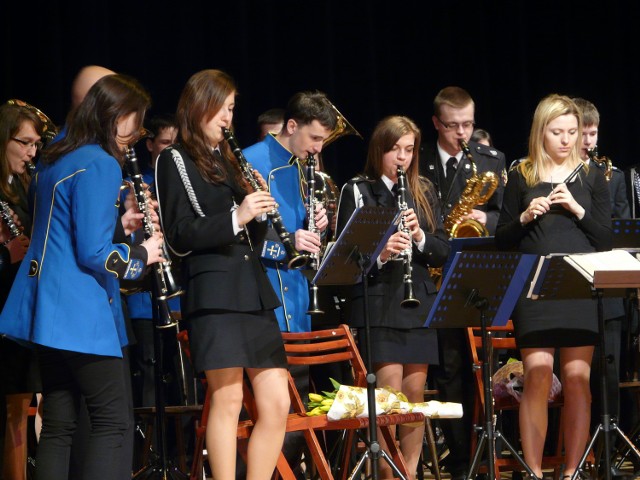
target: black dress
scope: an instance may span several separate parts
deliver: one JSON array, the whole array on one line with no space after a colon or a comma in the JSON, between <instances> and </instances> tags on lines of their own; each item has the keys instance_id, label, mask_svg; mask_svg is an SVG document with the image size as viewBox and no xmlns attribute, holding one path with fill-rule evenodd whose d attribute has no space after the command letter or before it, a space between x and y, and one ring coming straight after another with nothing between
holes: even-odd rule
<instances>
[{"instance_id":1,"label":"black dress","mask_svg":"<svg viewBox=\"0 0 640 480\"><path fill-rule=\"evenodd\" d=\"M436 296L437 290L428 270L429 266L438 267L443 265L447 258L450 248L443 228L438 205L431 183L425 179L424 187L438 223L435 232L431 234L424 219L419 220L425 235L425 243L422 252L413 243L412 260L412 276L415 297L420 301L420 306L412 310L403 309L400 304L404 297L403 271L403 261L389 261L380 267L374 265L368 278L369 315L371 330L372 361L376 363L437 364L439 360L437 331L422 327ZM394 207L398 202L381 178L372 182L359 177L350 181L342 189L338 211L337 233L341 232L355 209L360 205ZM359 344L363 357L367 354L362 339L364 323L364 294L362 283L353 287L350 324L358 328ZM408 208L414 208L413 199L408 191L407 200Z\"/></svg>"},{"instance_id":2,"label":"black dress","mask_svg":"<svg viewBox=\"0 0 640 480\"><path fill-rule=\"evenodd\" d=\"M582 221L559 205L553 205L550 211L524 226L520 225L520 216L528 207L533 198L548 195L552 189L551 183L542 182L531 188L527 186L521 173L516 168L510 172L505 192L503 205L496 233L496 242L499 249L514 249L524 253L542 255L553 253L582 253L609 250L611 246L611 223L609 190L602 172L596 168L590 168L588 172L582 171L568 187L575 200L586 210ZM526 299L526 287L515 308L512 317L519 348L536 347L570 347L596 344L598 340L597 331L597 306L595 300L537 300Z\"/></svg>"}]
</instances>

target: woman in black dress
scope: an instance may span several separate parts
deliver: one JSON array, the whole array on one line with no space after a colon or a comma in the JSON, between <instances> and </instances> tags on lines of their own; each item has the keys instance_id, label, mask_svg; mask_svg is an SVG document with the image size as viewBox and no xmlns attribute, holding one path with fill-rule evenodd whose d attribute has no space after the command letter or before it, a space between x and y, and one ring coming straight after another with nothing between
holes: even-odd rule
<instances>
[{"instance_id":1,"label":"woman in black dress","mask_svg":"<svg viewBox=\"0 0 640 480\"><path fill-rule=\"evenodd\" d=\"M543 99L535 110L530 136L528 157L510 172L496 234L496 242L499 249L515 249L527 254L577 253L607 250L611 249L611 224L609 193L605 178L599 169L585 167L570 184L562 183L580 162L581 114L571 98L554 94ZM555 348L560 348L561 381L564 393L565 477L573 474L586 447L589 435L591 397L589 387L590 366L597 335L597 309L595 300L554 300L536 301L522 297L513 312L516 338L524 363L524 391L519 412L522 443L525 460L538 477L542 477L541 463L548 422L547 401L552 381Z\"/></svg>"},{"instance_id":2,"label":"woman in black dress","mask_svg":"<svg viewBox=\"0 0 640 480\"><path fill-rule=\"evenodd\" d=\"M393 116L382 119L372 134L364 174L351 180L343 187L339 202L337 232L341 232L355 209L361 206L398 207L398 198L394 188L398 182L397 171L399 166L405 170L407 190L404 222L411 235L398 231L391 236L371 270L368 289L372 363L376 373L378 387L389 386L406 394L410 402L423 402L428 364L436 364L438 360L437 332L422 327L436 296L436 287L429 273L428 266L439 267L445 263L449 250L442 223L439 206L432 184L418 175L419 159L420 131L414 122L407 117ZM415 472L420 454L424 429L422 425L418 427L400 426L400 446L410 472ZM411 310L400 307L404 298L403 259L397 256L406 249L411 249L412 278L415 296L420 302L419 307ZM360 283L353 290L351 324L360 328L359 337L364 325L363 288ZM384 461L381 465L382 477L392 477L392 472Z\"/></svg>"},{"instance_id":3,"label":"woman in black dress","mask_svg":"<svg viewBox=\"0 0 640 480\"><path fill-rule=\"evenodd\" d=\"M183 316L188 322L192 360L197 371L204 371L212 394L206 437L206 443L213 476L219 480L235 480L236 432L243 396L243 374L245 370L252 385L257 405L258 417L249 442L247 479L267 479L271 477L282 446L290 403L287 384L286 360L280 331L273 311L279 303L260 262L258 247L268 227L264 215L276 205L261 177L256 175L265 188L259 192L251 192L222 133L223 128L231 129L236 90L233 80L225 73L218 70L204 70L193 75L188 81L179 100L176 117L179 128L179 143L164 150L159 156L156 167L156 186L163 228L168 243L175 252L183 255L182 268L186 294L182 306Z\"/></svg>"}]
</instances>

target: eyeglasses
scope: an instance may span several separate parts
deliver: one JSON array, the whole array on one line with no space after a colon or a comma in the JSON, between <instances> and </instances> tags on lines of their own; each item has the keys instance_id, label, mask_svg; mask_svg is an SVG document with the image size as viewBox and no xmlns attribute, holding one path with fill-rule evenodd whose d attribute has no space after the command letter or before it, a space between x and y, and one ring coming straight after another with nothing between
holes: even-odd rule
<instances>
[{"instance_id":1,"label":"eyeglasses","mask_svg":"<svg viewBox=\"0 0 640 480\"><path fill-rule=\"evenodd\" d=\"M34 146L36 150L41 150L43 146L43 142L40 141L32 142L27 141L23 140L13 137L11 137L11 139L19 143L24 147L28 149L30 148L34 148Z\"/></svg>"},{"instance_id":2,"label":"eyeglasses","mask_svg":"<svg viewBox=\"0 0 640 480\"><path fill-rule=\"evenodd\" d=\"M466 121L461 123L453 122L449 123L445 123L438 117L436 117L437 119L445 129L450 130L448 129L457 130L462 126L462 128L466 130L474 127L476 122L472 121Z\"/></svg>"}]
</instances>

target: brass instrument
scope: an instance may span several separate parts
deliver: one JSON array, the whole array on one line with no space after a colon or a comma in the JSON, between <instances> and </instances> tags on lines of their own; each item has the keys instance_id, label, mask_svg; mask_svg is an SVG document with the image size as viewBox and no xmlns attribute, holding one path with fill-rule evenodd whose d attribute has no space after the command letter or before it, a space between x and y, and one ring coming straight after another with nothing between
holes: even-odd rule
<instances>
[{"instance_id":1,"label":"brass instrument","mask_svg":"<svg viewBox=\"0 0 640 480\"><path fill-rule=\"evenodd\" d=\"M50 118L40 110L32 105L20 99L9 99L6 104L22 107L33 113L39 118L43 125L43 129L41 137L44 144L46 145L55 138L58 133L58 130L56 126ZM35 165L31 162L27 162L27 168L30 175L33 176L35 172Z\"/></svg>"},{"instance_id":2,"label":"brass instrument","mask_svg":"<svg viewBox=\"0 0 640 480\"><path fill-rule=\"evenodd\" d=\"M169 253L165 243L162 244L163 256L166 261L153 264L154 278L159 309L159 317L157 320L156 328L167 328L175 326L178 322L173 317L170 308L168 304L168 300L184 293L175 280L171 268L171 262ZM142 220L145 238L151 237L155 232L155 228L152 222L151 215L151 210L146 193L143 186L143 181L138 162L134 149L130 146L125 153L125 166L130 177L139 210L145 216Z\"/></svg>"},{"instance_id":3,"label":"brass instrument","mask_svg":"<svg viewBox=\"0 0 640 480\"><path fill-rule=\"evenodd\" d=\"M8 203L0 200L0 216L9 229L10 238L2 244L3 246L7 244L12 240L22 234L21 230L19 228L16 224L13 219L13 215L10 208Z\"/></svg>"},{"instance_id":4,"label":"brass instrument","mask_svg":"<svg viewBox=\"0 0 640 480\"><path fill-rule=\"evenodd\" d=\"M58 132L57 128L51 119L40 110L24 101L19 99L11 99L7 101L7 104L12 105L23 107L37 115L43 124L42 141L46 144L55 138Z\"/></svg>"},{"instance_id":5,"label":"brass instrument","mask_svg":"<svg viewBox=\"0 0 640 480\"><path fill-rule=\"evenodd\" d=\"M295 246L292 242L288 232L285 227L281 216L276 207L266 214L270 220L284 247L289 259L288 268L293 269L300 269L308 263L310 257L300 254L295 248ZM229 129L223 127L222 132L227 142L231 148L237 160L244 177L255 191L260 191L264 189L258 181L253 172L252 166L248 163L233 134Z\"/></svg>"},{"instance_id":6,"label":"brass instrument","mask_svg":"<svg viewBox=\"0 0 640 480\"><path fill-rule=\"evenodd\" d=\"M403 275L404 293L404 297L401 303L401 308L414 309L420 305L420 301L415 297L413 289L412 272L412 244L397 257L402 259L404 271ZM406 198L407 187L406 186L406 173L402 167L398 165L397 169L398 203L398 207L401 213L400 223L398 229L403 232L411 238L411 234L409 229L405 222L404 212L408 209Z\"/></svg>"},{"instance_id":7,"label":"brass instrument","mask_svg":"<svg viewBox=\"0 0 640 480\"><path fill-rule=\"evenodd\" d=\"M315 233L319 233L315 221L315 211L319 203L316 194L316 158L311 154L306 158L307 174L307 198L306 198L308 217L308 231ZM310 283L310 305L307 314L322 314L325 312L319 308L318 293L318 286L314 283ZM320 252L309 254L309 266L312 270L317 271L320 261Z\"/></svg>"},{"instance_id":8,"label":"brass instrument","mask_svg":"<svg viewBox=\"0 0 640 480\"><path fill-rule=\"evenodd\" d=\"M613 167L611 159L605 156L598 156L598 150L597 145L594 148L587 150L587 152L589 159L600 166L605 166L604 175L608 183L611 180Z\"/></svg>"},{"instance_id":9,"label":"brass instrument","mask_svg":"<svg viewBox=\"0 0 640 480\"><path fill-rule=\"evenodd\" d=\"M462 219L466 216L469 215L475 206L484 204L489 200L498 186L499 181L495 173L490 171L484 172L478 175L476 165L466 141L460 138L459 143L464 154L472 166L473 174L468 180L458 202L452 209L445 220L444 225L445 230L449 233L450 238L486 237L490 234L484 225L473 219Z\"/></svg>"},{"instance_id":10,"label":"brass instrument","mask_svg":"<svg viewBox=\"0 0 640 480\"><path fill-rule=\"evenodd\" d=\"M355 129L332 103L331 106L337 114L337 119L336 126L329 136L324 140L323 144L323 148L327 146L334 141L339 138L345 135L355 135L362 139L362 135Z\"/></svg>"}]
</instances>

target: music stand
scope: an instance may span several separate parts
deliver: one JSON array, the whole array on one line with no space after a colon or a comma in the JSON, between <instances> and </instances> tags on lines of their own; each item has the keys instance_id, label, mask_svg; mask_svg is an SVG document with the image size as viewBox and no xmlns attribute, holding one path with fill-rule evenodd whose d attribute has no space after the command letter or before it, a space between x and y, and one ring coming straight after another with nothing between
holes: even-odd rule
<instances>
[{"instance_id":1,"label":"music stand","mask_svg":"<svg viewBox=\"0 0 640 480\"><path fill-rule=\"evenodd\" d=\"M369 439L362 439L367 446L348 478L352 480L358 476L367 459L370 459L371 476L374 480L378 479L378 461L381 456L401 480L407 480L386 452L382 450L377 438L377 427L375 397L376 376L372 368L371 353L367 275L381 252L390 236L398 230L399 212L397 208L367 206L358 208L353 213L339 237L326 254L312 282L318 285L352 285L361 281L363 285L364 313L367 380L367 399L369 428Z\"/></svg>"},{"instance_id":2,"label":"music stand","mask_svg":"<svg viewBox=\"0 0 640 480\"><path fill-rule=\"evenodd\" d=\"M158 300L158 288L157 281L152 281L152 317L154 336L154 352L155 362L154 366L155 388L155 428L157 433L156 437L159 444L157 461L153 461L134 474L131 479L139 479L148 480L156 478L162 480L178 480L187 479L188 475L182 472L169 461L167 451L166 436L165 413L164 373L163 362L164 354L163 329L157 327L164 312L160 312L160 304Z\"/></svg>"},{"instance_id":3,"label":"music stand","mask_svg":"<svg viewBox=\"0 0 640 480\"><path fill-rule=\"evenodd\" d=\"M529 296L535 299L572 299L597 298L598 333L600 346L598 359L600 368L603 373L600 378L602 412L601 417L601 423L597 426L570 480L576 480L583 470L589 453L600 435L604 436L604 444L605 476L606 480L611 480L611 433L615 432L640 461L640 452L618 426L609 413L607 391L608 381L606 373L606 356L604 351L605 339L605 333L603 299L605 289L609 292L611 296L619 296L620 289L637 289L640 285L640 271L614 271L596 270L591 281L564 259L569 255L556 254L540 258L538 273L532 284L532 289Z\"/></svg>"},{"instance_id":4,"label":"music stand","mask_svg":"<svg viewBox=\"0 0 640 480\"><path fill-rule=\"evenodd\" d=\"M480 428L481 434L475 450L467 479L475 478L483 453L487 448L488 475L495 479L495 439L500 438L513 456L531 476L536 476L517 451L496 427L493 421L493 389L490 368L492 361L492 352L488 330L488 326L505 326L530 274L533 265L538 257L519 253L490 251L464 252L456 253L451 267L446 274L433 306L425 323L427 327L448 328L480 327L483 343L483 360L481 366L485 399L484 406L484 426ZM469 315L469 308L479 309L480 315L474 319Z\"/></svg>"}]
</instances>

